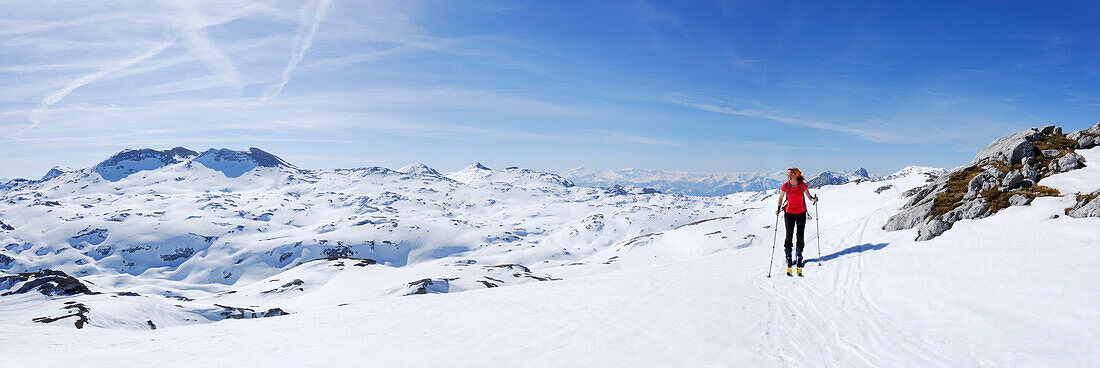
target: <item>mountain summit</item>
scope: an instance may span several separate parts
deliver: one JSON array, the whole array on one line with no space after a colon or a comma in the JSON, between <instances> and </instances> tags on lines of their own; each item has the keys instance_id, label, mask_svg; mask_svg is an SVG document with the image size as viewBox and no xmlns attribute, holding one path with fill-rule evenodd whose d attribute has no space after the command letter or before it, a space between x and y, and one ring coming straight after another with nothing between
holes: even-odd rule
<instances>
[{"instance_id":1,"label":"mountain summit","mask_svg":"<svg viewBox=\"0 0 1100 368\"><path fill-rule=\"evenodd\" d=\"M153 170L169 165L182 162L198 156L197 152L181 147L176 147L168 150L140 149L127 149L113 155L94 167L93 171L99 173L104 179L114 182L140 171Z\"/></svg>"},{"instance_id":2,"label":"mountain summit","mask_svg":"<svg viewBox=\"0 0 1100 368\"><path fill-rule=\"evenodd\" d=\"M225 149L210 149L201 153L182 147L177 147L166 150L158 150L146 148L140 149L127 149L115 154L92 168L93 172L97 173L106 180L113 182L118 181L137 172L159 169L166 166L187 162L196 162L207 168L218 171L231 178L238 177L244 173L257 167L290 168L295 167L282 159L255 147L240 151ZM43 180L59 175L64 172L51 170Z\"/></svg>"},{"instance_id":3,"label":"mountain summit","mask_svg":"<svg viewBox=\"0 0 1100 368\"><path fill-rule=\"evenodd\" d=\"M238 177L251 170L258 167L287 168L292 168L294 166L276 156L254 147L241 151L235 151L227 149L211 149L204 152L192 161L199 163L208 168L221 172L228 177L233 178Z\"/></svg>"}]
</instances>

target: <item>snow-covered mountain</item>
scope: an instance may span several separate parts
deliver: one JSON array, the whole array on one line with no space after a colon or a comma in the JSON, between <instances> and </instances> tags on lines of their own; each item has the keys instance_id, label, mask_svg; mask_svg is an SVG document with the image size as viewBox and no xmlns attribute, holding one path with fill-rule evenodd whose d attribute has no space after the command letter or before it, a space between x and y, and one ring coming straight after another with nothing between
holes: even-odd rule
<instances>
[{"instance_id":1,"label":"snow-covered mountain","mask_svg":"<svg viewBox=\"0 0 1100 368\"><path fill-rule=\"evenodd\" d=\"M778 188L785 178L781 175L751 172L741 173L703 173L632 169L610 170L603 171L580 168L575 168L561 172L561 175L582 186L611 187L618 185L625 187L652 188L663 193L702 196L722 196L740 192L759 191Z\"/></svg>"},{"instance_id":2,"label":"snow-covered mountain","mask_svg":"<svg viewBox=\"0 0 1100 368\"><path fill-rule=\"evenodd\" d=\"M707 197L578 186L558 175L517 168L493 170L476 163L447 177L419 163L396 170L378 167L307 171L280 160L262 161L246 153L224 155L209 167L193 155L140 154L113 163L108 174L129 173L112 181L92 168L68 171L44 180L22 180L0 191L0 336L0 352L30 366L64 365L76 361L95 366L258 366L350 365L365 361L382 366L489 366L523 362L546 366L1050 366L1091 367L1100 333L1090 322L1096 295L1096 267L1065 267L1100 244L1100 165L1100 147L1069 145L1065 139L1096 140L1097 130L1033 137L1035 167L1047 168L1032 182L1047 189L980 217L959 219L937 237L917 242L918 228L885 229L917 196L935 198L941 182L992 182L990 170L907 168L876 181L858 180L819 188L813 226L807 226L806 278L782 277L783 249L776 249L775 189ZM988 189L979 199L999 204L996 193Z\"/></svg>"},{"instance_id":3,"label":"snow-covered mountain","mask_svg":"<svg viewBox=\"0 0 1100 368\"><path fill-rule=\"evenodd\" d=\"M892 174L886 175L880 178L882 180L890 180L912 175L917 174L925 174L931 176L940 176L946 174L947 170L941 168L937 168L925 166L908 166Z\"/></svg>"},{"instance_id":4,"label":"snow-covered mountain","mask_svg":"<svg viewBox=\"0 0 1100 368\"><path fill-rule=\"evenodd\" d=\"M44 277L63 278L74 285L86 281L97 294L84 294L88 326L144 328L209 322L243 314L237 305L260 305L258 317L270 310L289 311L286 303L266 305L270 294L306 292L330 281L323 270L359 265L384 270L393 277L362 293L371 297L466 290L552 279L528 266L575 260L604 248L620 239L669 228L713 215L724 204L717 200L634 194L621 188L582 188L557 175L514 167L494 171L477 163L447 178L423 164L411 164L398 171L377 167L330 170L303 170L257 148L240 151L213 148L202 153L178 147L170 150L124 150L91 168L61 172L42 180L22 181L0 193L0 245L0 273L25 275L7 282L18 291ZM141 302L124 306L102 301L116 293L139 294ZM64 273L34 276L39 270L56 270ZM268 282L288 285L273 292Z\"/></svg>"}]
</instances>

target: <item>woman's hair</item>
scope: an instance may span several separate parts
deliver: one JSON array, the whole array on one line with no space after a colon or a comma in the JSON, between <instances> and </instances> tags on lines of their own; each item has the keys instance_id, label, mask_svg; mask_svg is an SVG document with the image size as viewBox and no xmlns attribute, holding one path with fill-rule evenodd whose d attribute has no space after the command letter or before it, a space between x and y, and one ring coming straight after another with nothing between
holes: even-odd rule
<instances>
[{"instance_id":1,"label":"woman's hair","mask_svg":"<svg viewBox=\"0 0 1100 368\"><path fill-rule=\"evenodd\" d=\"M799 184L805 184L804 177L803 177L801 172L797 167L792 167L787 170L789 171L793 171L797 177L797 180Z\"/></svg>"}]
</instances>

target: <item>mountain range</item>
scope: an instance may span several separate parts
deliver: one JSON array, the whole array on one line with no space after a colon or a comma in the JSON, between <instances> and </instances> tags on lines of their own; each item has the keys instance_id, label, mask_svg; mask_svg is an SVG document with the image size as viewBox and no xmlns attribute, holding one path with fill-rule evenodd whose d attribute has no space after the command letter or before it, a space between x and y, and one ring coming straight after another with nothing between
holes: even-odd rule
<instances>
[{"instance_id":1,"label":"mountain range","mask_svg":"<svg viewBox=\"0 0 1100 368\"><path fill-rule=\"evenodd\" d=\"M774 188L712 197L672 194L615 184L591 186L574 177L515 167L494 170L478 163L446 175L418 162L396 170L380 167L321 170L302 169L259 149L194 151L186 148L125 150L90 168L56 168L39 180L13 179L0 184L0 329L0 353L31 366L81 363L96 366L348 365L369 360L383 366L483 366L536 360L542 365L793 366L808 362L847 366L1090 366L1098 334L1089 322L1095 300L1095 267L1066 267L1100 243L1100 167L1100 124L1090 129L1066 134L1054 126L1031 129L993 142L970 163L950 170L914 166L889 175L823 173L807 179L821 181L806 232L806 277L786 277Z\"/></svg>"}]
</instances>

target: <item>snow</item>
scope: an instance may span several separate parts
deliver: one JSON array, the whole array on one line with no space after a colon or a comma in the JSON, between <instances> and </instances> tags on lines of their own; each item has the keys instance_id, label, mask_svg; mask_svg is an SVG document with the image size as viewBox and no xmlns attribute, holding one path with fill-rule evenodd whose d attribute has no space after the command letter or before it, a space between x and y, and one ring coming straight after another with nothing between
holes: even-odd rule
<instances>
[{"instance_id":1,"label":"snow","mask_svg":"<svg viewBox=\"0 0 1100 368\"><path fill-rule=\"evenodd\" d=\"M748 191L758 191L778 188L785 178L784 173L772 174L754 172L706 173L636 169L606 170L592 170L579 167L561 172L561 175L583 186L594 186L611 187L615 185L621 185L625 187L648 187L666 193L708 196L719 196Z\"/></svg>"},{"instance_id":2,"label":"snow","mask_svg":"<svg viewBox=\"0 0 1100 368\"><path fill-rule=\"evenodd\" d=\"M493 170L476 165L442 178L378 168L309 171L290 168L260 168L235 177L181 163L106 183L71 172L42 185L25 185L0 193L0 217L17 230L0 233L0 250L24 266L49 266L82 276L99 295L56 297L28 294L0 296L0 355L18 356L20 366L62 366L77 361L92 366L298 366L349 365L477 367L520 364L538 366L804 366L885 367L1026 366L1089 367L1100 358L1100 327L1095 316L1100 270L1077 261L1100 244L1100 218L1053 217L1075 203L1074 193L1095 191L1100 185L1100 149L1078 150L1090 166L1042 179L1065 196L1036 198L1030 205L1010 207L988 218L960 221L938 238L915 243L916 230L885 232L880 227L908 200L901 193L924 184L930 168L908 168L886 180L824 186L814 191L821 199L807 228L806 278L789 278L782 273L782 239L775 239L774 190L717 197L619 193L564 184L556 175L516 168ZM71 322L31 323L33 317L62 315L66 300L87 304L90 327L75 331ZM288 311L287 316L222 321L218 305ZM117 249L161 245L185 246L195 255L165 262L160 253L121 252ZM315 260L340 249L338 243L377 264L347 258ZM424 295L410 295L424 278L433 281ZM92 249L105 244L116 248L100 259ZM120 212L131 213L120 222L108 221ZM768 278L769 256L777 261Z\"/></svg>"}]
</instances>

